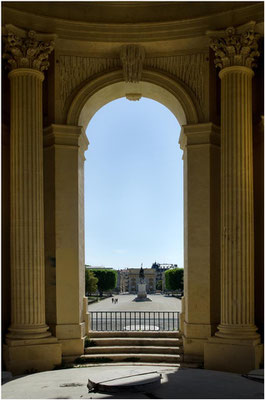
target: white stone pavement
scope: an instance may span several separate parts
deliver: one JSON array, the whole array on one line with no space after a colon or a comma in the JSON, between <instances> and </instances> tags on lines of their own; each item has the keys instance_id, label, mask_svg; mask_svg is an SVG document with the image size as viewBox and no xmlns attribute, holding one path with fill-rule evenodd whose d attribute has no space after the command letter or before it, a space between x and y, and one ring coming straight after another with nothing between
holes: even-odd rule
<instances>
[{"instance_id":1,"label":"white stone pavement","mask_svg":"<svg viewBox=\"0 0 265 400\"><path fill-rule=\"evenodd\" d=\"M150 366L128 365L122 365L94 366L86 368L80 368L68 369L38 373L16 379L7 383L2 386L2 398L5 399L151 399L246 399L263 399L264 394L263 389L263 383L250 380L238 374L196 369L170 367L154 365ZM99 382L128 375L134 375L151 371L161 373L162 378L160 387L154 389L150 388L142 392L128 392L108 394L95 392L89 393L87 387L88 379Z\"/></svg>"},{"instance_id":2,"label":"white stone pavement","mask_svg":"<svg viewBox=\"0 0 265 400\"><path fill-rule=\"evenodd\" d=\"M92 304L88 306L88 311L181 311L181 300L174 297L162 295L161 294L149 295L147 296L153 301L136 302L132 300L136 298L136 295L124 294L114 296L114 298L118 299L118 303L114 304L112 302L112 298L108 298L104 300Z\"/></svg>"}]
</instances>

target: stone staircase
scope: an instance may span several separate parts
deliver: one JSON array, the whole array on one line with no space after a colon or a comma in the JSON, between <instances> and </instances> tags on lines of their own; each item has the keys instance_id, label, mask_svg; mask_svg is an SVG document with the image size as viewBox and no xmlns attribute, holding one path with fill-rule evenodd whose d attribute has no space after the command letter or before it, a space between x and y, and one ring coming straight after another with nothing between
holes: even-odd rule
<instances>
[{"instance_id":1,"label":"stone staircase","mask_svg":"<svg viewBox=\"0 0 265 400\"><path fill-rule=\"evenodd\" d=\"M183 349L181 336L179 332L175 331L171 332L159 331L160 332L152 331L113 331L111 332L91 332L87 347L85 349L85 354L78 358L77 363L82 364L112 362L129 362L175 364L181 364L183 357Z\"/></svg>"}]
</instances>

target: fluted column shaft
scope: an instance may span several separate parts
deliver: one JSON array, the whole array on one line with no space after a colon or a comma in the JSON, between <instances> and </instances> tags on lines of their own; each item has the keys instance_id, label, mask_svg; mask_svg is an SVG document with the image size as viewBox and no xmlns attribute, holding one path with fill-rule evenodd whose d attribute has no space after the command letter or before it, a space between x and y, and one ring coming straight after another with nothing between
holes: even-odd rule
<instances>
[{"instance_id":1,"label":"fluted column shaft","mask_svg":"<svg viewBox=\"0 0 265 400\"><path fill-rule=\"evenodd\" d=\"M245 336L249 338L257 336L254 324L254 230L253 219L254 215L253 204L253 166L252 143L252 78L254 74L250 68L243 66L232 66L222 69L219 75L221 80L221 213L221 322L217 336L226 337Z\"/></svg>"},{"instance_id":2,"label":"fluted column shaft","mask_svg":"<svg viewBox=\"0 0 265 400\"><path fill-rule=\"evenodd\" d=\"M19 68L12 70L9 74L11 85L11 142L10 146L11 156L10 174L11 186L11 321L8 337L27 338L37 338L49 336L48 327L45 323L45 291L44 268L44 224L43 201L43 159L42 118L42 83L44 76L42 72L29 68Z\"/></svg>"}]
</instances>

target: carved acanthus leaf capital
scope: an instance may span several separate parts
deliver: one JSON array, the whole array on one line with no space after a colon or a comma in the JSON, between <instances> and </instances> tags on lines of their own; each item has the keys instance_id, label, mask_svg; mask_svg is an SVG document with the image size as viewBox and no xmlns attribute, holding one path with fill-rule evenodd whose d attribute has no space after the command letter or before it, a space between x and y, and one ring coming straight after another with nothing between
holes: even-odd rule
<instances>
[{"instance_id":1,"label":"carved acanthus leaf capital","mask_svg":"<svg viewBox=\"0 0 265 400\"><path fill-rule=\"evenodd\" d=\"M255 22L251 22L238 28L230 27L223 31L211 31L206 33L211 37L210 46L215 51L215 63L216 67L220 67L222 69L231 66L243 66L251 68L256 67L256 59L260 54L258 50L258 42L260 35L255 32Z\"/></svg>"},{"instance_id":2,"label":"carved acanthus leaf capital","mask_svg":"<svg viewBox=\"0 0 265 400\"><path fill-rule=\"evenodd\" d=\"M9 68L12 70L19 68L28 68L35 69L41 71L48 69L49 65L48 56L53 51L54 47L54 42L50 40L46 41L39 40L35 31L28 31L24 38L18 35L12 31L7 30L4 36L4 47L3 58L7 60Z\"/></svg>"},{"instance_id":3,"label":"carved acanthus leaf capital","mask_svg":"<svg viewBox=\"0 0 265 400\"><path fill-rule=\"evenodd\" d=\"M124 78L125 82L138 83L141 79L141 77L145 55L145 51L143 47L135 44L126 45L121 48L120 57L122 63L123 69Z\"/></svg>"}]
</instances>

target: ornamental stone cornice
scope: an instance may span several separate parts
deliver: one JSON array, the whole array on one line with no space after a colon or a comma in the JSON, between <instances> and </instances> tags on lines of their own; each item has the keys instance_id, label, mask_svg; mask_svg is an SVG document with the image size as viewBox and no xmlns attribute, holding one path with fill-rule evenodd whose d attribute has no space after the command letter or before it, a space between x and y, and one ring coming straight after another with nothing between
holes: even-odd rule
<instances>
[{"instance_id":1,"label":"ornamental stone cornice","mask_svg":"<svg viewBox=\"0 0 265 400\"><path fill-rule=\"evenodd\" d=\"M25 31L11 25L7 25L4 30L3 34L4 46L3 58L7 60L8 68L12 71L21 68L33 69L41 72L48 69L49 65L48 57L54 48L54 35L41 35L32 30L29 31Z\"/></svg>"},{"instance_id":2,"label":"ornamental stone cornice","mask_svg":"<svg viewBox=\"0 0 265 400\"><path fill-rule=\"evenodd\" d=\"M260 54L258 50L258 41L261 35L255 32L256 22L252 21L239 27L229 27L225 30L219 31L208 31L207 35L211 38L210 43L210 47L215 51L215 60L214 60L216 67L223 68L235 66L242 66L252 68L256 66L256 60Z\"/></svg>"},{"instance_id":3,"label":"ornamental stone cornice","mask_svg":"<svg viewBox=\"0 0 265 400\"><path fill-rule=\"evenodd\" d=\"M27 29L37 30L43 32L50 32L51 26L53 32L57 34L67 47L67 40L81 41L83 47L85 41L97 43L100 48L105 42L109 47L109 42L118 44L123 43L145 43L146 48L154 42L160 41L162 50L171 46L172 51L178 47L176 41L180 40L179 50L183 49L183 39L185 39L185 47L201 49L208 47L208 41L205 35L205 30L215 30L231 24L238 26L243 24L252 19L263 24L263 10L264 6L262 2L247 3L241 2L218 2L200 2L191 6L189 2L171 2L157 2L136 2L105 2L103 6L96 2L65 2L63 8L60 2L6 2L2 4L2 14L3 22L15 24Z\"/></svg>"}]
</instances>

